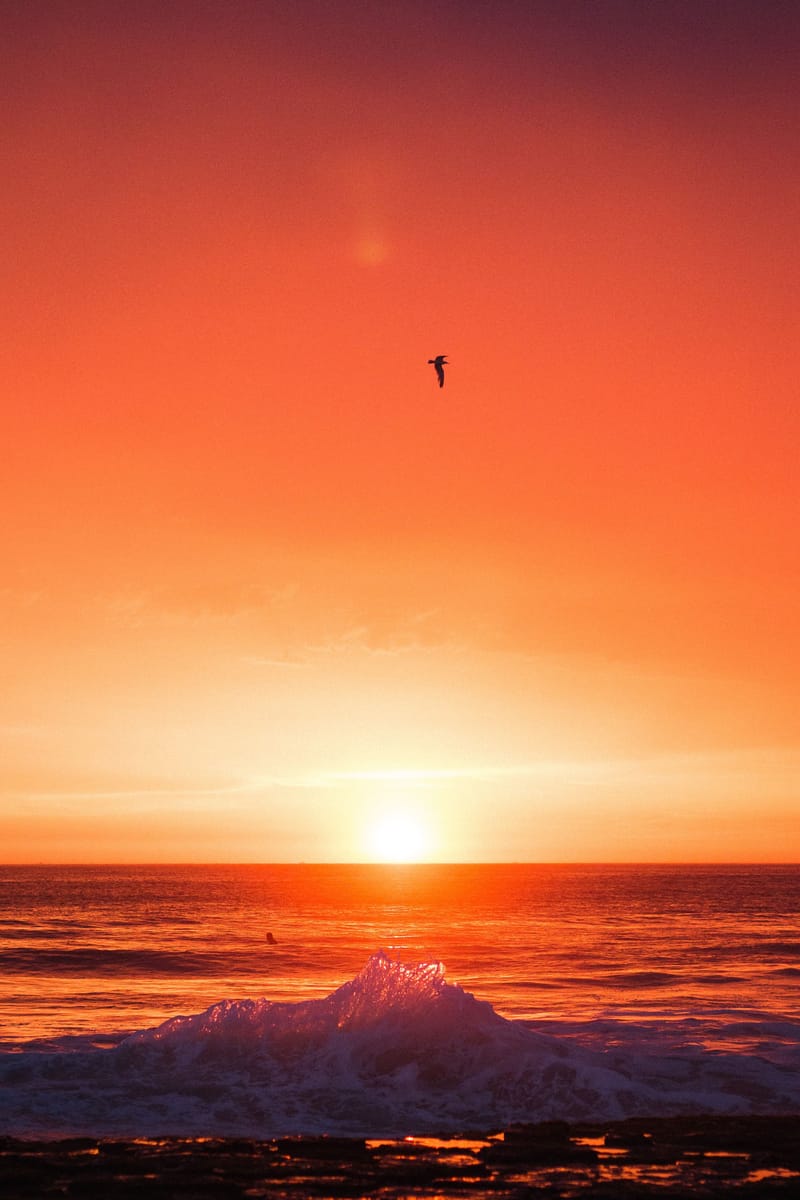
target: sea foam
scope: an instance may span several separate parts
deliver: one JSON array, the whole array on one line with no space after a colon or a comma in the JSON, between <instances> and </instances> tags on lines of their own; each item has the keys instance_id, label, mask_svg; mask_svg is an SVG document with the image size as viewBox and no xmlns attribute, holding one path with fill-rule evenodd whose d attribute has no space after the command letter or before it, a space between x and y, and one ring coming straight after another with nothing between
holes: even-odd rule
<instances>
[{"instance_id":1,"label":"sea foam","mask_svg":"<svg viewBox=\"0 0 800 1200\"><path fill-rule=\"evenodd\" d=\"M404 965L379 952L371 957L362 971L327 997L293 1004L256 1000L225 1000L196 1015L176 1017L157 1027L132 1034L114 1048L55 1053L31 1050L0 1056L0 1129L6 1134L48 1136L70 1134L268 1136L292 1133L325 1133L380 1136L490 1129L521 1121L606 1119L642 1114L785 1112L800 1110L800 1080L796 1069L752 1055L713 1053L689 1046L681 1054L652 1054L640 1043L601 1051L502 1017L488 1004L446 980L442 963Z\"/></svg>"}]
</instances>

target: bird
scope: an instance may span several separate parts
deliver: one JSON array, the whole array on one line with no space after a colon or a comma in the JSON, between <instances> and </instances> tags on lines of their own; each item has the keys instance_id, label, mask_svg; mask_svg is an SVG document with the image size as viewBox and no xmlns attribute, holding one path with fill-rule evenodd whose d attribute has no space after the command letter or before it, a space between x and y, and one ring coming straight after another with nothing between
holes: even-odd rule
<instances>
[{"instance_id":1,"label":"bird","mask_svg":"<svg viewBox=\"0 0 800 1200\"><path fill-rule=\"evenodd\" d=\"M444 354L438 354L435 358L428 360L428 363L434 365L438 379L438 383L440 388L444 386L444 366L449 365L447 362L447 356Z\"/></svg>"}]
</instances>

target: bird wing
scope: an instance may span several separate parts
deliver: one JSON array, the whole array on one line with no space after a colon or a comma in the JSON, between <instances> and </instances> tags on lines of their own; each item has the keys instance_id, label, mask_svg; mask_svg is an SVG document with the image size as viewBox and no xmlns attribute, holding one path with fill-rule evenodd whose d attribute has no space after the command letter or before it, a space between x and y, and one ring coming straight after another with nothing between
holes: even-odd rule
<instances>
[{"instance_id":1,"label":"bird wing","mask_svg":"<svg viewBox=\"0 0 800 1200\"><path fill-rule=\"evenodd\" d=\"M435 363L435 367L440 387L444 386L444 372L443 365L439 362Z\"/></svg>"}]
</instances>

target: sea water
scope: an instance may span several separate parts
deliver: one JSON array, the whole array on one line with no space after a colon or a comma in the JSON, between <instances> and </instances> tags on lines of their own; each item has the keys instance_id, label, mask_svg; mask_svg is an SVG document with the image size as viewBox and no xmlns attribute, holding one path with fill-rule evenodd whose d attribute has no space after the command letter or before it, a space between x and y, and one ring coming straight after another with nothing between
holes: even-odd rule
<instances>
[{"instance_id":1,"label":"sea water","mask_svg":"<svg viewBox=\"0 0 800 1200\"><path fill-rule=\"evenodd\" d=\"M515 1120L690 1112L800 1112L800 868L791 866L403 866L239 865L159 867L6 867L0 871L0 1123L4 1132L215 1133L266 1135L285 1132L394 1133L482 1128Z\"/></svg>"}]
</instances>

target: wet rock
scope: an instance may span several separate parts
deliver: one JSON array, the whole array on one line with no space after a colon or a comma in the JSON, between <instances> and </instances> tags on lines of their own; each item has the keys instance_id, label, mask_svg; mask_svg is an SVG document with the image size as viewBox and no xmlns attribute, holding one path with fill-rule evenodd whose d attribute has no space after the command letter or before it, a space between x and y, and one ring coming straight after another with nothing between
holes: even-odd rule
<instances>
[{"instance_id":1,"label":"wet rock","mask_svg":"<svg viewBox=\"0 0 800 1200\"><path fill-rule=\"evenodd\" d=\"M297 1158L323 1160L360 1159L369 1158L371 1153L363 1139L355 1139L321 1136L319 1137L290 1137L278 1139L276 1143L279 1152L290 1157Z\"/></svg>"}]
</instances>

